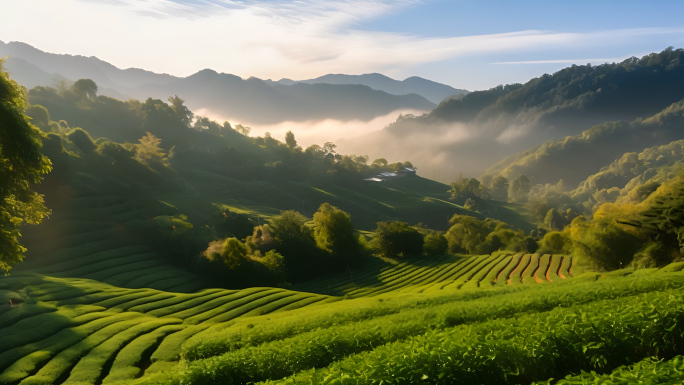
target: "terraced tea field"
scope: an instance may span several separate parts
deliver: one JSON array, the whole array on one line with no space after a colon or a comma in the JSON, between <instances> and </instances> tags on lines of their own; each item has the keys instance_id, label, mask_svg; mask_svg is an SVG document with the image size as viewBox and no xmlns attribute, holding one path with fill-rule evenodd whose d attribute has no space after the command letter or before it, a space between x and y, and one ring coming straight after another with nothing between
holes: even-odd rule
<instances>
[{"instance_id":1,"label":"terraced tea field","mask_svg":"<svg viewBox=\"0 0 684 385\"><path fill-rule=\"evenodd\" d=\"M491 255L449 257L427 260L406 262L390 266L380 263L361 269L296 286L297 290L342 296L349 298L372 296L390 292L405 293L429 293L443 290L470 289L495 286L548 283L572 278L572 256L554 255L496 253Z\"/></svg>"},{"instance_id":2,"label":"terraced tea field","mask_svg":"<svg viewBox=\"0 0 684 385\"><path fill-rule=\"evenodd\" d=\"M277 288L252 288L240 290L204 289L191 293L173 293L173 288L188 290L192 287L185 278L177 282L170 278L145 272L148 260L158 260L134 246L123 246L108 253L96 252L88 255L89 246L73 244L73 250L83 250L83 255L72 260L50 259L46 266L35 270L43 274L24 271L0 279L0 287L12 300L13 306L4 306L0 315L0 383L17 384L96 384L130 380L146 375L152 375L176 366L181 356L183 344L190 338L208 329L225 330L235 318L271 314L338 301L343 298L376 296L385 293L425 293L499 285L550 282L570 275L571 258L561 256L517 255L503 254L474 257L458 257L426 263L404 263L389 267L379 264L353 272L354 282L349 284L349 276L342 274L288 290ZM168 287L169 291L138 287L147 284ZM72 243L83 234L79 233L68 238ZM122 255L108 260L103 255ZM132 277L124 280L128 268ZM143 262L135 263L136 256L140 256ZM127 251L132 257L123 256Z\"/></svg>"},{"instance_id":3,"label":"terraced tea field","mask_svg":"<svg viewBox=\"0 0 684 385\"><path fill-rule=\"evenodd\" d=\"M102 383L135 378L144 370L150 374L178 361L181 344L192 335L213 325L226 323L237 317L245 317L273 313L336 300L338 298L274 288L251 288L243 290L205 289L192 294L166 292L152 289L125 289L87 279L68 279L21 273L0 279L1 290L11 298L14 305L2 307L0 315L0 373L0 383L44 384L61 383Z\"/></svg>"},{"instance_id":4,"label":"terraced tea field","mask_svg":"<svg viewBox=\"0 0 684 385\"><path fill-rule=\"evenodd\" d=\"M678 290L684 283L680 265L662 269L662 279L640 272L618 272L602 277L578 272L572 256L497 252L491 255L439 257L396 262L377 259L359 268L302 284L279 288L255 287L238 290L212 288L195 275L157 255L132 234L134 221L147 220L131 202L118 196L72 196L68 209L58 212L25 238L31 249L28 260L0 282L0 384L46 384L215 383L238 384L271 381L291 383L329 383L348 362L361 362L365 354L391 356L393 347L408 351L404 345L438 331L449 334L459 326L499 319L515 318L524 313L548 312L558 307L588 306L595 301L631 297L654 291Z\"/></svg>"},{"instance_id":5,"label":"terraced tea field","mask_svg":"<svg viewBox=\"0 0 684 385\"><path fill-rule=\"evenodd\" d=\"M36 273L53 277L76 278L87 278L125 288L152 288L177 292L193 292L205 287L198 276L184 269L169 264L167 260L153 252L150 247L135 239L130 222L153 219L143 217L128 199L118 196L93 196L85 195L71 198L67 207L54 213L52 217L43 224L34 229L30 229L24 237L24 242L29 246L26 261L18 266L15 271Z\"/></svg>"}]
</instances>

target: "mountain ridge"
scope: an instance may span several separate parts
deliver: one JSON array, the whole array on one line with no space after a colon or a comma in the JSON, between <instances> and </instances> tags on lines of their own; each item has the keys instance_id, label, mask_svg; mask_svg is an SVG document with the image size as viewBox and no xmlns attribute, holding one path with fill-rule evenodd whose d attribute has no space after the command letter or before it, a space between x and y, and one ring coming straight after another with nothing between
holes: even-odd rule
<instances>
[{"instance_id":1,"label":"mountain ridge","mask_svg":"<svg viewBox=\"0 0 684 385\"><path fill-rule=\"evenodd\" d=\"M407 87L401 96L365 85L312 83L303 88L298 81L289 85L253 77L245 79L235 75L204 69L186 77L157 73L138 68L121 69L94 56L73 55L48 53L21 42L0 42L0 56L11 55L6 67L20 83L30 88L37 86L54 86L63 81L68 83L81 78L90 78L98 84L100 94L120 99L133 98L144 100L149 97L165 100L168 96L177 95L184 99L192 110L208 110L208 113L247 124L273 124L285 121L310 121L333 119L344 121L357 120L367 121L398 111L432 110L437 105ZM450 89L451 87L426 80L430 85ZM392 82L398 82L388 78Z\"/></svg>"},{"instance_id":2,"label":"mountain ridge","mask_svg":"<svg viewBox=\"0 0 684 385\"><path fill-rule=\"evenodd\" d=\"M297 81L284 78L276 82L287 86L297 83L317 84L321 83L332 84L356 84L365 85L377 90L383 91L395 95L403 95L416 93L424 97L433 103L438 104L447 98L456 95L464 95L469 93L467 90L457 89L447 85L429 80L416 76L412 76L400 81L379 73L369 73L360 75L336 74L327 74L313 79L301 80Z\"/></svg>"}]
</instances>

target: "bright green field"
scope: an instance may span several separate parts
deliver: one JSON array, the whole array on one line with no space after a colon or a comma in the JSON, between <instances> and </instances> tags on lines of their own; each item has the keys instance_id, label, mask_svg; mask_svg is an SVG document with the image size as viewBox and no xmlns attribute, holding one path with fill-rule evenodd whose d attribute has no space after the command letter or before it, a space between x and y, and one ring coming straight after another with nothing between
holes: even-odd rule
<instances>
[{"instance_id":1,"label":"bright green field","mask_svg":"<svg viewBox=\"0 0 684 385\"><path fill-rule=\"evenodd\" d=\"M571 256L499 253L479 256L451 256L399 262L376 259L362 267L301 284L275 288L258 287L235 290L211 288L202 278L168 262L131 234L130 222L147 218L135 202L113 192L107 196L85 188L70 192L69 202L42 225L25 233L30 256L8 276L0 278L0 384L111 384L150 383L217 384L274 383L307 384L476 384L556 383L562 377L562 383L580 383L638 377L656 365L668 369L668 379L681 379L681 357L684 347L683 264L671 265L660 270L620 271L602 275L579 271ZM368 224L375 217L435 218L446 207L463 210L449 203L429 181L417 179L419 184L370 185L357 189L296 184L286 189L316 201L322 193ZM254 189L252 199L242 198L231 207L264 216L287 204L287 196L277 196L271 204ZM191 196L169 196L161 199L173 208L200 207ZM217 194L215 205L230 205ZM367 217L357 215L370 207ZM666 361L652 362L652 355Z\"/></svg>"},{"instance_id":2,"label":"bright green field","mask_svg":"<svg viewBox=\"0 0 684 385\"><path fill-rule=\"evenodd\" d=\"M589 376L590 370L607 373L621 365L629 365L657 354L663 357L678 354L684 340L684 307L680 299L684 280L681 263L656 271L620 271L605 275L586 274L573 278L559 259L560 270L526 269L518 284L506 282L506 271L536 257L541 262L554 259L530 255L521 258L504 254L448 260L418 265L402 264L356 271L355 284L346 284L350 277L341 275L293 288L206 289L187 294L149 289L127 289L87 279L60 278L24 272L0 279L4 295L24 298L23 304L0 308L0 384L75 384L171 382L218 384L237 384L264 381L295 383L371 383L413 383L426 375L429 383L477 383L455 381L465 373L496 376L482 383L528 383L556 376ZM569 356L567 366L559 365L559 347ZM549 282L563 273L567 277ZM398 372L404 377L391 379Z\"/></svg>"}]
</instances>

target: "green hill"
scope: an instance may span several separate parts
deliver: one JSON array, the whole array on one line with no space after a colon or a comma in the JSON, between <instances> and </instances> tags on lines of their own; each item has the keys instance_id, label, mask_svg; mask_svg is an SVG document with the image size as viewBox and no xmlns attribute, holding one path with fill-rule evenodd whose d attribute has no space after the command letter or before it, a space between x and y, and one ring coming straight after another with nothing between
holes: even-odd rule
<instances>
[{"instance_id":1,"label":"green hill","mask_svg":"<svg viewBox=\"0 0 684 385\"><path fill-rule=\"evenodd\" d=\"M591 204L600 204L608 202L640 202L653 192L663 183L677 176L683 168L684 156L684 141L680 140L665 145L648 148L639 153L633 152L626 153L620 158L609 165L604 167L597 173L590 176L579 184L578 188L569 193L575 201Z\"/></svg>"},{"instance_id":2,"label":"green hill","mask_svg":"<svg viewBox=\"0 0 684 385\"><path fill-rule=\"evenodd\" d=\"M488 121L493 125L495 133L500 133L510 126L529 125L535 126L534 135L548 138L546 131L553 132L551 137L559 137L558 133L570 134L579 132L599 123L616 120L631 120L641 117L653 115L667 106L684 98L682 87L684 83L684 68L681 61L684 50L671 47L659 53L653 53L640 58L632 57L621 62L596 66L572 66L551 74L546 74L525 83L497 87L490 90L473 92L458 100L451 100L441 104L429 114L412 119L418 122L430 124L440 122L480 123L486 126ZM389 130L401 131L402 125L410 125L410 120L390 126Z\"/></svg>"},{"instance_id":3,"label":"green hill","mask_svg":"<svg viewBox=\"0 0 684 385\"><path fill-rule=\"evenodd\" d=\"M348 139L339 145L349 149L361 149L372 156L379 156L381 148L385 157L407 156L430 178L448 182L456 180L460 173L470 177L480 175L489 168L511 163L510 156L536 146L544 146L546 142L579 135L597 125L606 125L603 130L612 130L611 126L624 126L628 123L611 124L606 122L624 121L629 122L651 116L684 99L684 68L682 64L683 49L670 49L612 64L578 66L574 65L551 74L545 74L522 84L503 85L488 90L472 92L459 99L445 101L429 113L418 116L403 115L382 130L357 138ZM646 147L683 138L668 136L666 141L650 142L640 148L626 149L622 152L607 150L610 155L607 160L595 163L600 168L629 151L639 151ZM578 183L598 168L582 176L568 175L565 179ZM586 155L593 157L593 152Z\"/></svg>"},{"instance_id":4,"label":"green hill","mask_svg":"<svg viewBox=\"0 0 684 385\"><path fill-rule=\"evenodd\" d=\"M552 140L541 145L501 160L483 174L487 177L502 175L512 179L522 174L528 176L535 183L557 183L561 178L567 186L573 188L589 176L598 172L605 166L622 157L625 153L640 152L649 147L656 145L663 145L682 138L684 134L684 116L684 101L680 101L645 119L638 119L632 122L613 122L597 125L579 135Z\"/></svg>"}]
</instances>

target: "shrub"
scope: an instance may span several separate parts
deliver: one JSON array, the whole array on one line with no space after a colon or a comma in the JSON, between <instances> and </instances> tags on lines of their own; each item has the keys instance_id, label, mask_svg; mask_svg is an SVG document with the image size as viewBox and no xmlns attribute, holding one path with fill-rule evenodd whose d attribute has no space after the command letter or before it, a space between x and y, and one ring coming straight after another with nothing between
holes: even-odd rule
<instances>
[{"instance_id":1,"label":"shrub","mask_svg":"<svg viewBox=\"0 0 684 385\"><path fill-rule=\"evenodd\" d=\"M356 236L356 232L352 224L350 215L336 207L324 202L313 216L314 230L314 237L319 248L332 254L337 257L352 258L358 255L360 248Z\"/></svg>"},{"instance_id":2,"label":"shrub","mask_svg":"<svg viewBox=\"0 0 684 385\"><path fill-rule=\"evenodd\" d=\"M479 211L480 207L478 203L478 202L471 198L469 198L465 201L464 206L464 208L471 211L475 211L475 212Z\"/></svg>"},{"instance_id":3,"label":"shrub","mask_svg":"<svg viewBox=\"0 0 684 385\"><path fill-rule=\"evenodd\" d=\"M96 146L89 134L81 128L75 128L67 134L67 138L82 152L86 154L92 153L96 148Z\"/></svg>"},{"instance_id":4,"label":"shrub","mask_svg":"<svg viewBox=\"0 0 684 385\"><path fill-rule=\"evenodd\" d=\"M447 253L448 249L448 242L445 236L440 233L435 232L427 234L424 238L424 243L423 250L424 254L430 256L443 255Z\"/></svg>"},{"instance_id":5,"label":"shrub","mask_svg":"<svg viewBox=\"0 0 684 385\"><path fill-rule=\"evenodd\" d=\"M406 222L394 221L392 222L377 222L377 228L373 234L373 243L375 248L380 255L388 258L415 256L422 254L424 241L423 236L415 229L410 226Z\"/></svg>"}]
</instances>

